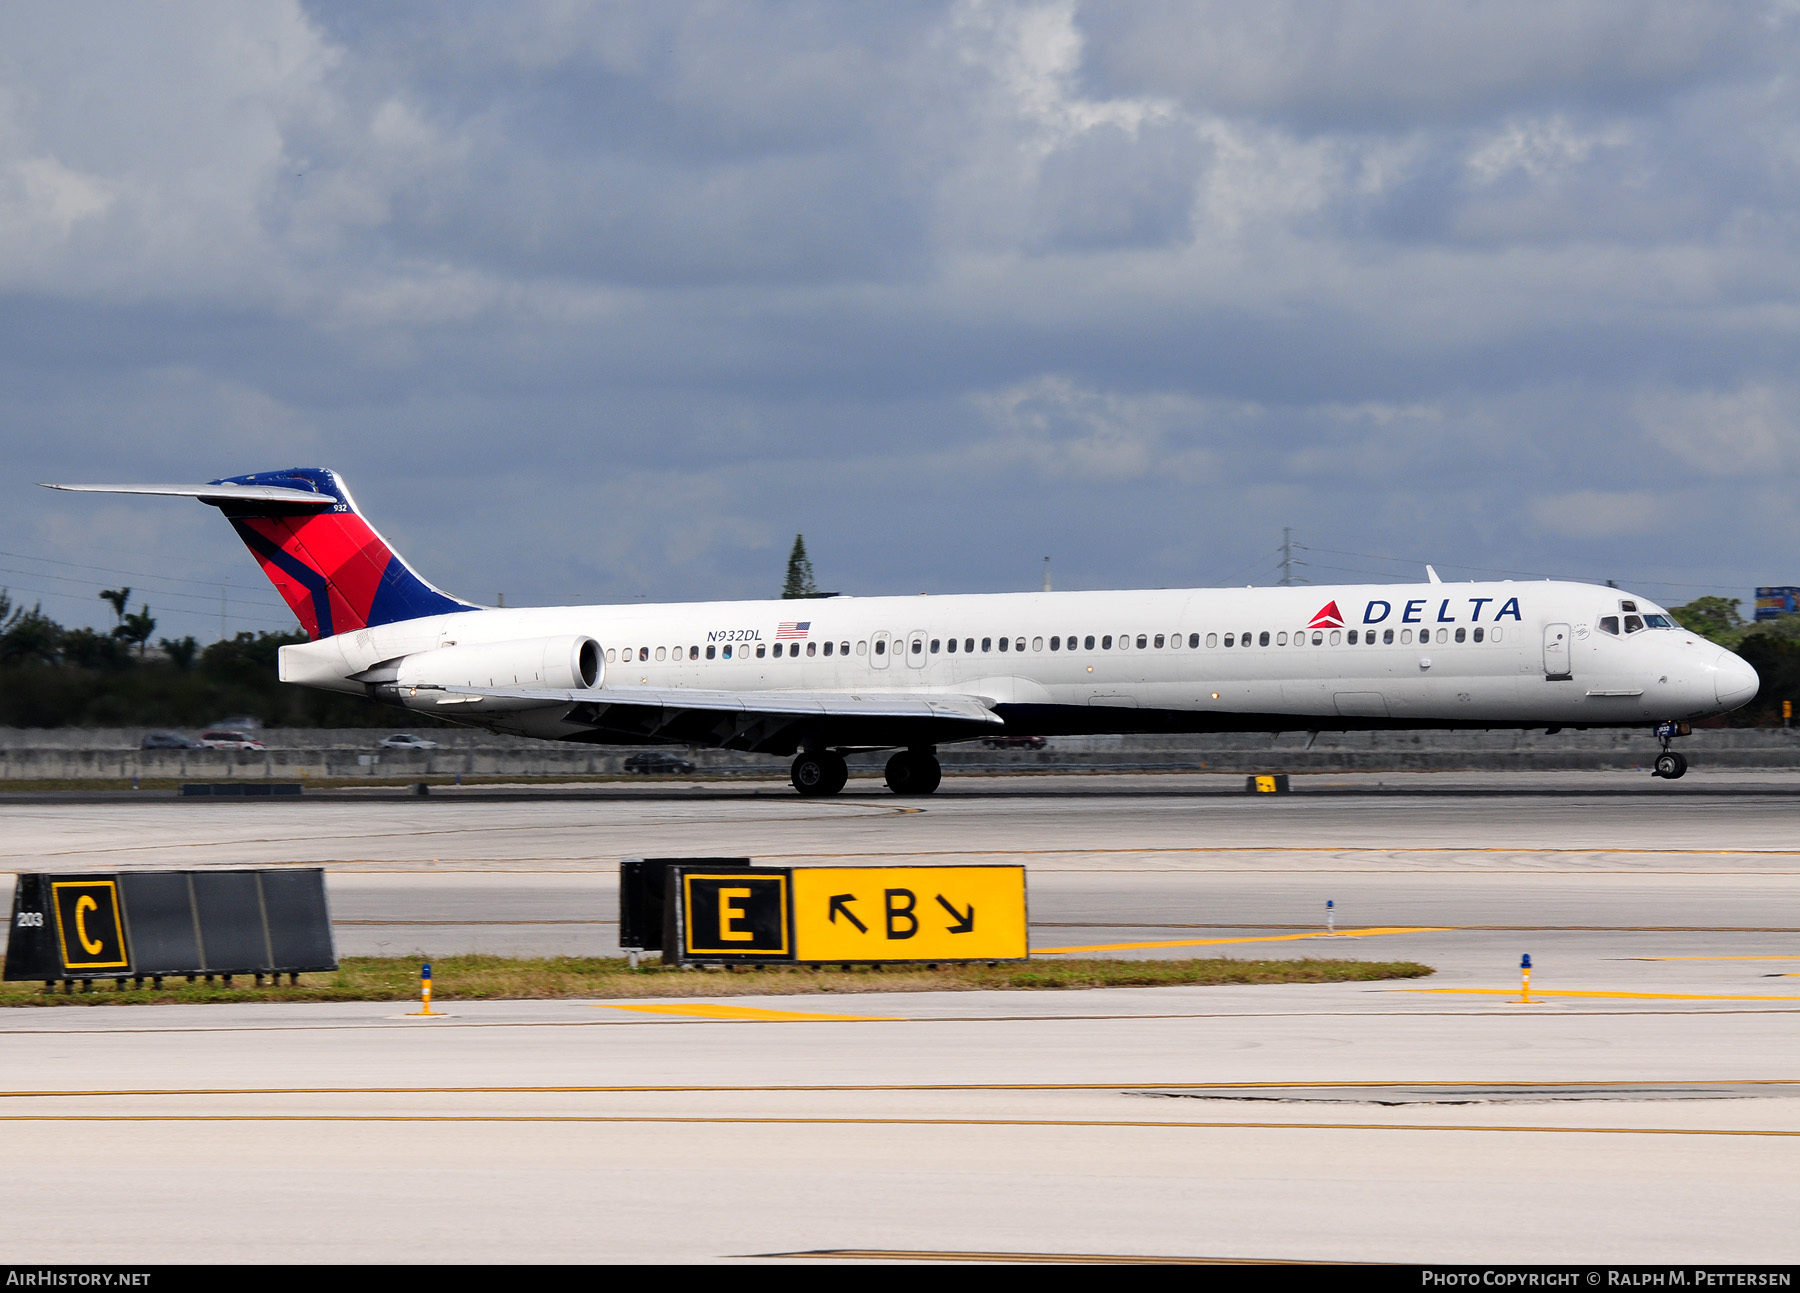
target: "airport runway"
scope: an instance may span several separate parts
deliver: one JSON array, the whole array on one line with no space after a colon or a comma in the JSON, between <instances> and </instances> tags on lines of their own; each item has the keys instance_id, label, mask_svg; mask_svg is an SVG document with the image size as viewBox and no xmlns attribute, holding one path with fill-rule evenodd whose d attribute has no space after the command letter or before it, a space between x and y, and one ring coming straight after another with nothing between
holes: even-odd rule
<instances>
[{"instance_id":1,"label":"airport runway","mask_svg":"<svg viewBox=\"0 0 1800 1293\"><path fill-rule=\"evenodd\" d=\"M1002 781L921 802L868 793L824 804L748 790L503 800L475 796L332 803L5 803L0 865L15 869L325 863L342 952L598 952L616 948L615 861L628 855L747 854L769 862L1025 861L1030 873L1033 949L1111 948L1114 955L1319 955L1422 959L1440 972L1428 980L1312 986L731 998L725 1018L662 1012L669 1003L477 1003L430 1022L383 1005L32 1009L0 1019L1 1119L38 1185L9 1207L19 1260L725 1260L827 1249L849 1259L991 1253L1433 1261L1794 1261L1800 1253L1788 1215L1800 1119L1800 851L1794 840L1796 778L1688 778L1678 795L1644 794L1638 777L1575 773L1544 782L1320 779L1285 799L1194 792L1192 779L1113 778L1065 796ZM1525 950L1543 1005L1510 1005ZM1322 939L1327 897L1342 928L1413 931ZM128 1198L100 1222L69 1199Z\"/></svg>"}]
</instances>

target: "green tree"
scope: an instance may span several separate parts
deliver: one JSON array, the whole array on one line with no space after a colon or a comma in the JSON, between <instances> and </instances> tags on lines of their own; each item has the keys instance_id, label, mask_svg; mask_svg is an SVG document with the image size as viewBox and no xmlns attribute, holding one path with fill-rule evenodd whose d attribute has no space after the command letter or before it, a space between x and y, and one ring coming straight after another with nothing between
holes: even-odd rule
<instances>
[{"instance_id":1,"label":"green tree","mask_svg":"<svg viewBox=\"0 0 1800 1293\"><path fill-rule=\"evenodd\" d=\"M1700 597L1683 606L1671 608L1671 613L1682 626L1721 645L1734 648L1745 636L1749 627L1738 612L1739 600L1715 596Z\"/></svg>"},{"instance_id":2,"label":"green tree","mask_svg":"<svg viewBox=\"0 0 1800 1293\"><path fill-rule=\"evenodd\" d=\"M174 640L163 638L159 645L172 664L180 671L187 672L192 669L198 652L198 644L195 638L190 635Z\"/></svg>"},{"instance_id":3,"label":"green tree","mask_svg":"<svg viewBox=\"0 0 1800 1293\"><path fill-rule=\"evenodd\" d=\"M58 661L63 635L62 627L41 613L41 603L26 611L23 607L15 608L6 590L0 590L0 666L31 664L55 665Z\"/></svg>"},{"instance_id":4,"label":"green tree","mask_svg":"<svg viewBox=\"0 0 1800 1293\"><path fill-rule=\"evenodd\" d=\"M148 607L144 604L138 612L122 616L120 624L114 631L114 635L127 646L136 645L140 659L144 656L147 643L156 626L156 620L150 615Z\"/></svg>"},{"instance_id":5,"label":"green tree","mask_svg":"<svg viewBox=\"0 0 1800 1293\"><path fill-rule=\"evenodd\" d=\"M118 625L122 626L131 591L131 587L127 586L117 589L109 589L101 591L97 597L106 602L113 608Z\"/></svg>"},{"instance_id":6,"label":"green tree","mask_svg":"<svg viewBox=\"0 0 1800 1293\"><path fill-rule=\"evenodd\" d=\"M816 597L818 593L810 560L807 553L802 534L796 534L787 565L786 579L781 595L782 599L800 599Z\"/></svg>"}]
</instances>

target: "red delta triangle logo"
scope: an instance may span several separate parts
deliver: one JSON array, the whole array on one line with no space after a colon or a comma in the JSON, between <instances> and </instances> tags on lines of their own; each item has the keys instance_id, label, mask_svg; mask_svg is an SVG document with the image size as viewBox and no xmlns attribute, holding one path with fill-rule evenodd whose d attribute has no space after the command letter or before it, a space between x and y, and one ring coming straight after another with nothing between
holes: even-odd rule
<instances>
[{"instance_id":1,"label":"red delta triangle logo","mask_svg":"<svg viewBox=\"0 0 1800 1293\"><path fill-rule=\"evenodd\" d=\"M1308 625L1308 629L1319 628L1341 628L1345 624L1336 602L1332 600L1325 605L1313 618Z\"/></svg>"}]
</instances>

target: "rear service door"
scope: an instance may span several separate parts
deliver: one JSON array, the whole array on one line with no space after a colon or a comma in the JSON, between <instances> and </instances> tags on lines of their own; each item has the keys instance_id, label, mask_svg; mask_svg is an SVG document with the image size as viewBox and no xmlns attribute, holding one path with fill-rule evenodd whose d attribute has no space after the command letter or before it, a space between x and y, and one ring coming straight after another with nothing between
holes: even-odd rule
<instances>
[{"instance_id":1,"label":"rear service door","mask_svg":"<svg viewBox=\"0 0 1800 1293\"><path fill-rule=\"evenodd\" d=\"M1546 680L1562 680L1572 678L1570 642L1571 632L1567 623L1552 623L1545 626L1543 644L1543 663Z\"/></svg>"}]
</instances>

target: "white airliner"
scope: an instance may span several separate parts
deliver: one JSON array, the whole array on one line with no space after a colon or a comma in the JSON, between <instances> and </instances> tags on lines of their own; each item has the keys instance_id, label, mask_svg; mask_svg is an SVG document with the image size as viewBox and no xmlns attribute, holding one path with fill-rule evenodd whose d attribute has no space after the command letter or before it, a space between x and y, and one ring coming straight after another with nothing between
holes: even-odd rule
<instances>
[{"instance_id":1,"label":"white airliner","mask_svg":"<svg viewBox=\"0 0 1800 1293\"><path fill-rule=\"evenodd\" d=\"M1678 626L1664 609L1624 590L1567 582L1492 582L1424 584L1001 594L534 608L483 608L444 594L418 576L363 520L335 472L309 468L239 476L200 485L56 485L54 489L195 497L224 511L313 641L280 649L281 680L381 700L494 732L600 744L684 743L794 756L791 781L802 795L833 795L846 784L845 751L894 749L885 777L896 794L931 794L942 777L934 746L989 735L1644 726L1662 743L1653 775L1676 779L1688 765L1669 745L1687 720L1722 714L1750 701L1760 681L1745 660Z\"/></svg>"}]
</instances>

